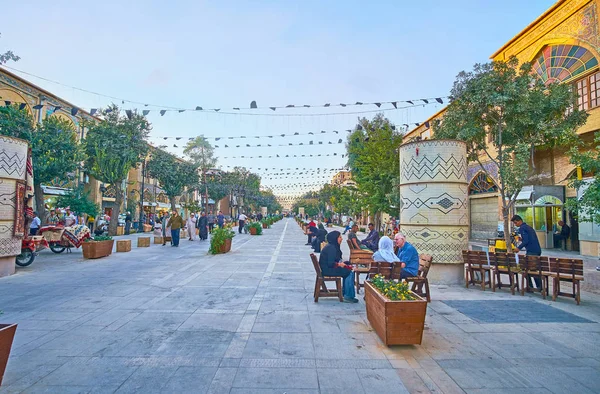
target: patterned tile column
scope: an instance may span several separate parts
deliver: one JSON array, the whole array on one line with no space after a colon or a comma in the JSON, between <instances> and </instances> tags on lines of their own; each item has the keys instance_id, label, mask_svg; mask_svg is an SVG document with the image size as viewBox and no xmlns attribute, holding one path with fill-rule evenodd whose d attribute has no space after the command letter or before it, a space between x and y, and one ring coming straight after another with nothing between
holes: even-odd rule
<instances>
[{"instance_id":1,"label":"patterned tile column","mask_svg":"<svg viewBox=\"0 0 600 394\"><path fill-rule=\"evenodd\" d=\"M427 140L400 145L400 223L401 231L420 253L432 254L434 265L428 275L432 283L460 283L463 279L463 268L461 251L468 248L469 221L468 216L468 185L466 176L467 166L466 144L460 141L448 140Z\"/></svg>"}]
</instances>

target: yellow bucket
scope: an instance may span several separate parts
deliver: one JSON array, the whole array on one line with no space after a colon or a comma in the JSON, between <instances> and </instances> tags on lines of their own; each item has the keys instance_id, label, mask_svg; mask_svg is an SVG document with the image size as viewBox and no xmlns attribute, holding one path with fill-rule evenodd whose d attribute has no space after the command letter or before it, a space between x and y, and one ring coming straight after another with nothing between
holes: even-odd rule
<instances>
[{"instance_id":1,"label":"yellow bucket","mask_svg":"<svg viewBox=\"0 0 600 394\"><path fill-rule=\"evenodd\" d=\"M504 240L496 240L495 246L495 250L498 252L506 252L507 248L506 247L506 241Z\"/></svg>"}]
</instances>

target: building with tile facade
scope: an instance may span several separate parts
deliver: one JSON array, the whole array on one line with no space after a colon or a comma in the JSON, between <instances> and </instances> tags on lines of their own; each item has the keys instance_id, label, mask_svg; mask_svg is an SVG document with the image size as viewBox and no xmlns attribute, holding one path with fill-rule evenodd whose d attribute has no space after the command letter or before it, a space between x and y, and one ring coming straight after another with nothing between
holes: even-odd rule
<instances>
[{"instance_id":1,"label":"building with tile facade","mask_svg":"<svg viewBox=\"0 0 600 394\"><path fill-rule=\"evenodd\" d=\"M578 107L586 110L589 116L586 124L576 131L584 143L591 143L600 129L600 26L598 16L600 0L560 0L523 30L492 54L491 60L504 61L515 55L520 62L531 62L535 73L546 83L554 82L571 84L579 94ZM518 197L515 211L535 228L542 247L553 248L553 233L557 228L557 221L563 220L572 227L571 237L567 244L567 249L578 250L585 255L600 255L600 223L578 222L575 217L563 207L568 199L577 198L578 191L569 187L569 181L578 174L576 167L570 163L565 149L537 149L534 158L536 165L535 171ZM470 239L478 240L495 237L501 217L500 209L501 203L497 189L494 167L489 163L483 163L490 169L491 177L483 173L478 163L470 163L468 170L469 192ZM442 118L445 108L405 135L404 143L415 139L430 139L433 132L431 126L434 120ZM592 174L583 174L584 179Z\"/></svg>"}]
</instances>

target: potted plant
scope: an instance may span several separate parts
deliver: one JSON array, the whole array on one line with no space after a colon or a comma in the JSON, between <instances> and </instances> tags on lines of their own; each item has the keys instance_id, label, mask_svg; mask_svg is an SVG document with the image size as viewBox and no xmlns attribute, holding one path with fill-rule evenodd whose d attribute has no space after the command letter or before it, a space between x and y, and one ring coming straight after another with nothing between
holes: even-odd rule
<instances>
[{"instance_id":1,"label":"potted plant","mask_svg":"<svg viewBox=\"0 0 600 394\"><path fill-rule=\"evenodd\" d=\"M252 222L249 226L249 230L251 235L260 235L262 234L262 230L263 228L260 222Z\"/></svg>"},{"instance_id":2,"label":"potted plant","mask_svg":"<svg viewBox=\"0 0 600 394\"><path fill-rule=\"evenodd\" d=\"M82 246L83 251L83 255L85 259L94 259L103 257L111 255L113 247L114 241L111 236L98 236L86 239Z\"/></svg>"},{"instance_id":3,"label":"potted plant","mask_svg":"<svg viewBox=\"0 0 600 394\"><path fill-rule=\"evenodd\" d=\"M391 280L386 280L380 275L375 275L375 277L365 282L365 298L367 317L371 325L385 345L396 345L421 344L427 307L427 301L411 291L407 282L398 282Z\"/></svg>"},{"instance_id":4,"label":"potted plant","mask_svg":"<svg viewBox=\"0 0 600 394\"><path fill-rule=\"evenodd\" d=\"M15 333L16 333L17 324L0 324L0 386L1 386L3 378L4 373L6 368L10 353ZM4 312L0 311L0 315Z\"/></svg>"},{"instance_id":5,"label":"potted plant","mask_svg":"<svg viewBox=\"0 0 600 394\"><path fill-rule=\"evenodd\" d=\"M211 254L215 254L226 253L230 251L231 247L232 239L235 235L235 232L231 228L225 227L216 227L211 234L211 238L209 251Z\"/></svg>"},{"instance_id":6,"label":"potted plant","mask_svg":"<svg viewBox=\"0 0 600 394\"><path fill-rule=\"evenodd\" d=\"M265 229L270 228L270 227L272 223L270 219L264 219L260 222L262 223L262 228Z\"/></svg>"}]
</instances>

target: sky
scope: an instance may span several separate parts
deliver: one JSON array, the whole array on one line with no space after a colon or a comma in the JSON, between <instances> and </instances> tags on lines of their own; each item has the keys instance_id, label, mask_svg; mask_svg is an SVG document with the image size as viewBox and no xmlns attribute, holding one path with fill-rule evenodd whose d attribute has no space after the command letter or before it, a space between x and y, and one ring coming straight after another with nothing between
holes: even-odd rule
<instances>
[{"instance_id":1,"label":"sky","mask_svg":"<svg viewBox=\"0 0 600 394\"><path fill-rule=\"evenodd\" d=\"M89 2L29 0L2 4L0 51L13 50L22 59L7 66L66 85L62 86L17 72L26 79L85 109L104 107L114 101L126 109L151 109L148 118L153 126L150 142L156 145L167 145L170 152L181 155L186 140L201 134L208 138L222 137L220 141L211 140L221 167L245 166L263 177L263 183L280 195L296 194L310 187L281 187L300 184L314 185L329 182L334 172L323 172L327 175L300 174L302 168L336 169L346 165L344 144L337 144L357 122L359 116L371 118L376 112L358 114L353 112L378 110L377 106L279 109L271 112L268 106L394 101L447 96L456 75L463 70L470 70L475 63L487 62L493 53L551 6L555 0L425 0L410 2L404 0L254 1L169 1L141 0ZM437 103L394 111L391 105L382 104L381 111L396 125L422 122L444 106ZM163 107L192 108L222 108L218 111L167 112L163 117L158 112ZM80 91L71 87L79 88L126 100L159 105L147 107ZM287 176L270 179L282 168L293 168ZM234 111L234 107L247 108L255 100L259 109ZM224 141L228 136L245 136L249 138ZM287 137L259 138L253 136L280 135ZM248 143L264 147L244 147Z\"/></svg>"}]
</instances>

